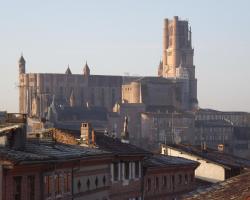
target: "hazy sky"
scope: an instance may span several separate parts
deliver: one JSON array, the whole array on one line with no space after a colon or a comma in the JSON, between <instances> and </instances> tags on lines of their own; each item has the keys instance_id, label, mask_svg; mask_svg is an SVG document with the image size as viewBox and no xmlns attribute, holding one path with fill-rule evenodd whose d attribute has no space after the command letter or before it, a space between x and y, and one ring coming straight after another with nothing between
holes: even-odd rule
<instances>
[{"instance_id":1,"label":"hazy sky","mask_svg":"<svg viewBox=\"0 0 250 200\"><path fill-rule=\"evenodd\" d=\"M250 56L250 1L220 0L209 0L205 1L195 0L182 1L154 0L88 0L48 0L38 1L32 0L28 1L22 0L10 1L0 0L0 95L0 110L18 111L18 60L22 51L26 60L26 72L55 72L64 73L69 63L72 73L81 73L87 59L92 74L109 74L122 75L126 72L132 75L156 75L159 61L161 57L162 47L162 41L163 19L177 15L182 19L188 19L192 27L194 52L194 62L196 66L196 75L198 79L198 97L200 106L224 110L235 110L250 111L250 66L249 62Z\"/></svg>"}]
</instances>

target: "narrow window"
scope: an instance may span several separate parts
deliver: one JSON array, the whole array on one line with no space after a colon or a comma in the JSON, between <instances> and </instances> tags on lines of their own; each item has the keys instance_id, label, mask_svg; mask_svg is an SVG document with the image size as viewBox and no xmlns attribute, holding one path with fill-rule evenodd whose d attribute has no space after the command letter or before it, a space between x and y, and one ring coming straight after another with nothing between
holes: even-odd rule
<instances>
[{"instance_id":1,"label":"narrow window","mask_svg":"<svg viewBox=\"0 0 250 200\"><path fill-rule=\"evenodd\" d=\"M176 176L172 175L172 189L175 190L175 177Z\"/></svg>"},{"instance_id":2,"label":"narrow window","mask_svg":"<svg viewBox=\"0 0 250 200\"><path fill-rule=\"evenodd\" d=\"M14 178L14 188L13 186L14 190L14 200L21 200L21 188L22 184L21 186L22 178L21 176L17 176L15 177Z\"/></svg>"},{"instance_id":3,"label":"narrow window","mask_svg":"<svg viewBox=\"0 0 250 200\"><path fill-rule=\"evenodd\" d=\"M114 181L118 181L119 171L119 164L118 163L114 163Z\"/></svg>"},{"instance_id":4,"label":"narrow window","mask_svg":"<svg viewBox=\"0 0 250 200\"><path fill-rule=\"evenodd\" d=\"M155 179L155 190L159 190L159 178L157 176Z\"/></svg>"},{"instance_id":5,"label":"narrow window","mask_svg":"<svg viewBox=\"0 0 250 200\"><path fill-rule=\"evenodd\" d=\"M112 95L111 93L112 98L111 96L112 102L112 106L114 106L115 102L116 104L115 99L115 89L112 89Z\"/></svg>"},{"instance_id":6,"label":"narrow window","mask_svg":"<svg viewBox=\"0 0 250 200\"><path fill-rule=\"evenodd\" d=\"M60 194L61 192L60 182L60 178L59 174L56 175L55 184L55 191L56 195Z\"/></svg>"},{"instance_id":7,"label":"narrow window","mask_svg":"<svg viewBox=\"0 0 250 200\"><path fill-rule=\"evenodd\" d=\"M44 186L45 190L45 195L46 197L50 197L52 192L52 176L46 176L44 177L45 181L45 188Z\"/></svg>"},{"instance_id":8,"label":"narrow window","mask_svg":"<svg viewBox=\"0 0 250 200\"><path fill-rule=\"evenodd\" d=\"M27 179L27 194L28 200L32 200L35 199L35 176L31 175L33 176L28 176Z\"/></svg>"},{"instance_id":9,"label":"narrow window","mask_svg":"<svg viewBox=\"0 0 250 200\"><path fill-rule=\"evenodd\" d=\"M67 172L65 173L64 174L64 192L70 192L70 185L71 177L71 173Z\"/></svg>"},{"instance_id":10,"label":"narrow window","mask_svg":"<svg viewBox=\"0 0 250 200\"><path fill-rule=\"evenodd\" d=\"M147 180L147 191L150 191L151 189L151 179L149 177Z\"/></svg>"},{"instance_id":11,"label":"narrow window","mask_svg":"<svg viewBox=\"0 0 250 200\"><path fill-rule=\"evenodd\" d=\"M124 173L125 179L127 179L128 181L129 177L129 162L125 162L125 169Z\"/></svg>"},{"instance_id":12,"label":"narrow window","mask_svg":"<svg viewBox=\"0 0 250 200\"><path fill-rule=\"evenodd\" d=\"M185 184L189 183L188 182L188 177L186 173L185 175L185 179L184 177L185 181Z\"/></svg>"},{"instance_id":13,"label":"narrow window","mask_svg":"<svg viewBox=\"0 0 250 200\"><path fill-rule=\"evenodd\" d=\"M135 177L138 178L139 178L140 165L139 161L136 161L135 164Z\"/></svg>"},{"instance_id":14,"label":"narrow window","mask_svg":"<svg viewBox=\"0 0 250 200\"><path fill-rule=\"evenodd\" d=\"M182 176L183 175L179 174L179 184L182 184Z\"/></svg>"},{"instance_id":15,"label":"narrow window","mask_svg":"<svg viewBox=\"0 0 250 200\"><path fill-rule=\"evenodd\" d=\"M163 176L163 187L167 187L167 176Z\"/></svg>"}]
</instances>

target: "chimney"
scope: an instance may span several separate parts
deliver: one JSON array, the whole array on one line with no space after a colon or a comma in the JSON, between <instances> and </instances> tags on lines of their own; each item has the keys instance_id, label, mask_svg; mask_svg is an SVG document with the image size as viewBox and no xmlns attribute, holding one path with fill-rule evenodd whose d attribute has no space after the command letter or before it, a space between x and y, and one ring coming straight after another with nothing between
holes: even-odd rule
<instances>
[{"instance_id":1,"label":"chimney","mask_svg":"<svg viewBox=\"0 0 250 200\"><path fill-rule=\"evenodd\" d=\"M201 144L201 150L202 152L206 152L207 150L207 146L205 141L204 140Z\"/></svg>"},{"instance_id":2,"label":"chimney","mask_svg":"<svg viewBox=\"0 0 250 200\"><path fill-rule=\"evenodd\" d=\"M85 122L81 124L81 132L80 130L81 134L80 137L84 144L85 144L89 145L91 141L91 136L92 128L90 123L86 122Z\"/></svg>"},{"instance_id":3,"label":"chimney","mask_svg":"<svg viewBox=\"0 0 250 200\"><path fill-rule=\"evenodd\" d=\"M218 144L218 151L220 152L224 152L224 144Z\"/></svg>"}]
</instances>

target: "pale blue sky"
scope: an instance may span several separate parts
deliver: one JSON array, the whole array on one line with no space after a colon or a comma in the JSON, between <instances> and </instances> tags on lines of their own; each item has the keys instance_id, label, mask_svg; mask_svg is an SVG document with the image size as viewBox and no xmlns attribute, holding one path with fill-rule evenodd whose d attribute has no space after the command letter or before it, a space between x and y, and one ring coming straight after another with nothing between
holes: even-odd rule
<instances>
[{"instance_id":1,"label":"pale blue sky","mask_svg":"<svg viewBox=\"0 0 250 200\"><path fill-rule=\"evenodd\" d=\"M26 72L58 72L64 73L68 63L73 73L81 73L84 64L87 60L93 74L110 74L123 75L126 71L133 75L156 75L158 63L161 57L162 47L162 39L163 19L177 15L183 19L188 19L192 27L193 35L193 43L195 54L196 75L198 79L198 96L201 107L207 107L224 110L235 110L250 111L250 66L249 61L250 53L250 1L220 0L201 1L197 0L180 1L156 0L91 0L87 1L81 0L49 0L37 1L33 0L27 1L23 0L9 1L0 0L0 95L0 110L18 111L18 67L17 62L22 51L26 60L27 65Z\"/></svg>"}]
</instances>

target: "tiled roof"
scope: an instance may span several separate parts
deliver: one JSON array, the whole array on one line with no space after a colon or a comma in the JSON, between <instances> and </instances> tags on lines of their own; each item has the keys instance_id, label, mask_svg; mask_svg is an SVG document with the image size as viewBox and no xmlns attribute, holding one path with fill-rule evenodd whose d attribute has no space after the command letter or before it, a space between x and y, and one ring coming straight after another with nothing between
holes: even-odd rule
<instances>
[{"instance_id":1,"label":"tiled roof","mask_svg":"<svg viewBox=\"0 0 250 200\"><path fill-rule=\"evenodd\" d=\"M141 148L135 146L131 144L123 143L117 138L113 138L105 135L104 133L100 132L95 132L95 142L97 146L101 149L105 151L111 152L116 155L139 155L137 154L143 155L147 155L151 154L151 153Z\"/></svg>"},{"instance_id":2,"label":"tiled roof","mask_svg":"<svg viewBox=\"0 0 250 200\"><path fill-rule=\"evenodd\" d=\"M168 144L170 145L165 145L176 150L184 152L188 154L193 155L208 161L221 165L225 167L232 168L236 167L245 168L249 168L250 166L250 160L249 160L242 158L229 154L212 149L208 148L204 151L203 152L199 146L188 145L178 144Z\"/></svg>"},{"instance_id":3,"label":"tiled roof","mask_svg":"<svg viewBox=\"0 0 250 200\"><path fill-rule=\"evenodd\" d=\"M68 160L80 159L81 158L92 156L96 156L105 154L109 154L107 152L97 149L83 147L63 144L59 143L56 143L52 141L40 141L36 139L34 140L29 139L31 140L28 140L24 149L22 150L16 150L8 148L0 148L0 159L3 160L7 160L17 164L18 163L44 162L48 162L52 161L57 162Z\"/></svg>"},{"instance_id":4,"label":"tiled roof","mask_svg":"<svg viewBox=\"0 0 250 200\"><path fill-rule=\"evenodd\" d=\"M203 199L210 200L247 200L250 196L250 172L248 172L231 178L219 183L213 185L207 188L201 189L196 190L182 197L182 199L189 200L205 200Z\"/></svg>"},{"instance_id":5,"label":"tiled roof","mask_svg":"<svg viewBox=\"0 0 250 200\"><path fill-rule=\"evenodd\" d=\"M149 157L150 158L145 159L144 166L147 167L163 167L184 166L190 165L195 166L197 165L198 167L199 163L195 161L194 161L179 157L168 156L157 154L154 155Z\"/></svg>"}]
</instances>

